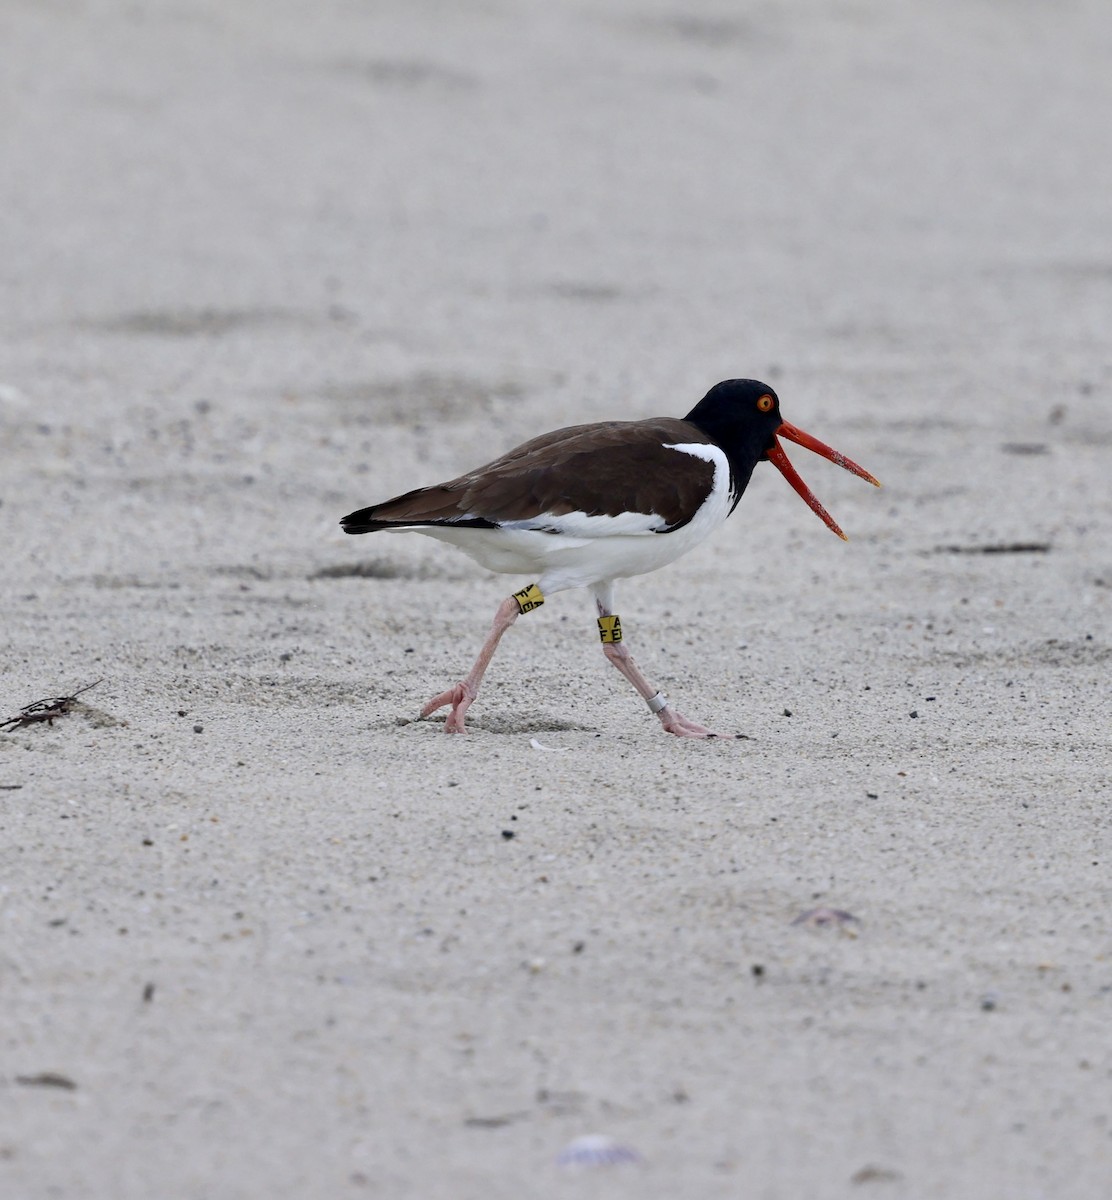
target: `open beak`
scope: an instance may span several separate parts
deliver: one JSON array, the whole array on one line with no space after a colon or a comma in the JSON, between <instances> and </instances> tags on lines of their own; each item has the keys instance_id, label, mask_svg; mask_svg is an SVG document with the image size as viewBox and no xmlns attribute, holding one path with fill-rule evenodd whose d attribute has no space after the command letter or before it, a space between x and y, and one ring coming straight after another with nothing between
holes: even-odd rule
<instances>
[{"instance_id":1,"label":"open beak","mask_svg":"<svg viewBox=\"0 0 1112 1200\"><path fill-rule=\"evenodd\" d=\"M773 444L767 454L768 459L776 466L799 495L833 532L846 541L847 537L793 467L779 441L774 435ZM785 421L779 427L777 434L818 454L878 487L882 486L871 474L839 452Z\"/></svg>"}]
</instances>

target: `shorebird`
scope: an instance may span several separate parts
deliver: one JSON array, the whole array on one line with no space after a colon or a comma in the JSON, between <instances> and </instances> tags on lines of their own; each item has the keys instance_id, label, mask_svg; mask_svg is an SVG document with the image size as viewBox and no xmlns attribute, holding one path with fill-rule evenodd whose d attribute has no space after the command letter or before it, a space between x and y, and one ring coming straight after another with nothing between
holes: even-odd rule
<instances>
[{"instance_id":1,"label":"shorebird","mask_svg":"<svg viewBox=\"0 0 1112 1200\"><path fill-rule=\"evenodd\" d=\"M345 532L413 531L450 543L493 572L533 575L535 581L503 600L476 661L467 677L432 698L421 710L421 718L450 705L445 731L465 733L465 715L477 696L485 672L503 634L518 618L561 590L583 587L593 592L603 653L640 694L667 733L699 739L720 736L676 711L665 696L647 680L631 658L613 602L615 581L654 571L687 553L718 528L735 509L758 462L768 459L835 534L846 537L790 463L778 439L783 436L879 487L874 477L847 457L782 419L775 390L751 378L720 381L685 417L601 422L563 428L528 441L486 465L444 483L415 490L349 514L340 521Z\"/></svg>"}]
</instances>

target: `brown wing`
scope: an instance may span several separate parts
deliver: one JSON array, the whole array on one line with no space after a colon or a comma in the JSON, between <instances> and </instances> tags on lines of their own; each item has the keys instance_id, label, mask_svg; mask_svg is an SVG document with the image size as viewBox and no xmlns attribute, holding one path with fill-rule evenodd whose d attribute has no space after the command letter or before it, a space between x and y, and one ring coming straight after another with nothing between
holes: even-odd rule
<instances>
[{"instance_id":1,"label":"brown wing","mask_svg":"<svg viewBox=\"0 0 1112 1200\"><path fill-rule=\"evenodd\" d=\"M673 417L630 422L607 422L569 427L532 439L483 467L442 484L416 490L348 515L341 523L348 533L362 533L393 526L443 524L489 527L505 522L582 512L590 516L616 516L627 512L656 513L669 529L686 523L713 488L714 466L709 461L665 448L670 444L689 443L710 444L710 439L693 425Z\"/></svg>"}]
</instances>

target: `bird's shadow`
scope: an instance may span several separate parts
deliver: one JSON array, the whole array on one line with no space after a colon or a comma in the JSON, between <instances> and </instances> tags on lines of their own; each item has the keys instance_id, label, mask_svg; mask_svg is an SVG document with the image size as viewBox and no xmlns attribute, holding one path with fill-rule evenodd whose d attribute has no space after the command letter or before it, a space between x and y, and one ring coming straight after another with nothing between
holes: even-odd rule
<instances>
[{"instance_id":1,"label":"bird's shadow","mask_svg":"<svg viewBox=\"0 0 1112 1200\"><path fill-rule=\"evenodd\" d=\"M599 733L597 727L551 717L496 713L474 718L467 722L467 730L502 735L572 732ZM426 726L441 731L447 717L434 715L427 718L411 719L399 717L390 722L382 723L382 727L402 725Z\"/></svg>"}]
</instances>

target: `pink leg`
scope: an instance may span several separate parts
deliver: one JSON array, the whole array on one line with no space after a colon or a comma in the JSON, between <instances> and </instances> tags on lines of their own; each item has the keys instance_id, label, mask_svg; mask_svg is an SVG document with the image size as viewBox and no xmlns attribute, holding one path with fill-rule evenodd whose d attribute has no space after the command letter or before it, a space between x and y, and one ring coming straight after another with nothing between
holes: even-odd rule
<instances>
[{"instance_id":1,"label":"pink leg","mask_svg":"<svg viewBox=\"0 0 1112 1200\"><path fill-rule=\"evenodd\" d=\"M451 705L451 710L445 722L445 733L465 733L465 714L477 696L483 676L503 634L516 620L521 613L517 600L512 596L504 600L497 611L489 634L470 672L465 679L431 699L421 710L420 717L424 718L446 705Z\"/></svg>"},{"instance_id":2,"label":"pink leg","mask_svg":"<svg viewBox=\"0 0 1112 1200\"><path fill-rule=\"evenodd\" d=\"M603 643L603 651L608 661L619 670L646 702L650 702L665 731L677 736L699 738L735 737L740 735L720 735L699 724L688 719L665 703L659 709L655 708L656 697L662 695L647 680L635 663L624 642ZM611 615L609 607L599 598L596 603L601 617Z\"/></svg>"}]
</instances>

